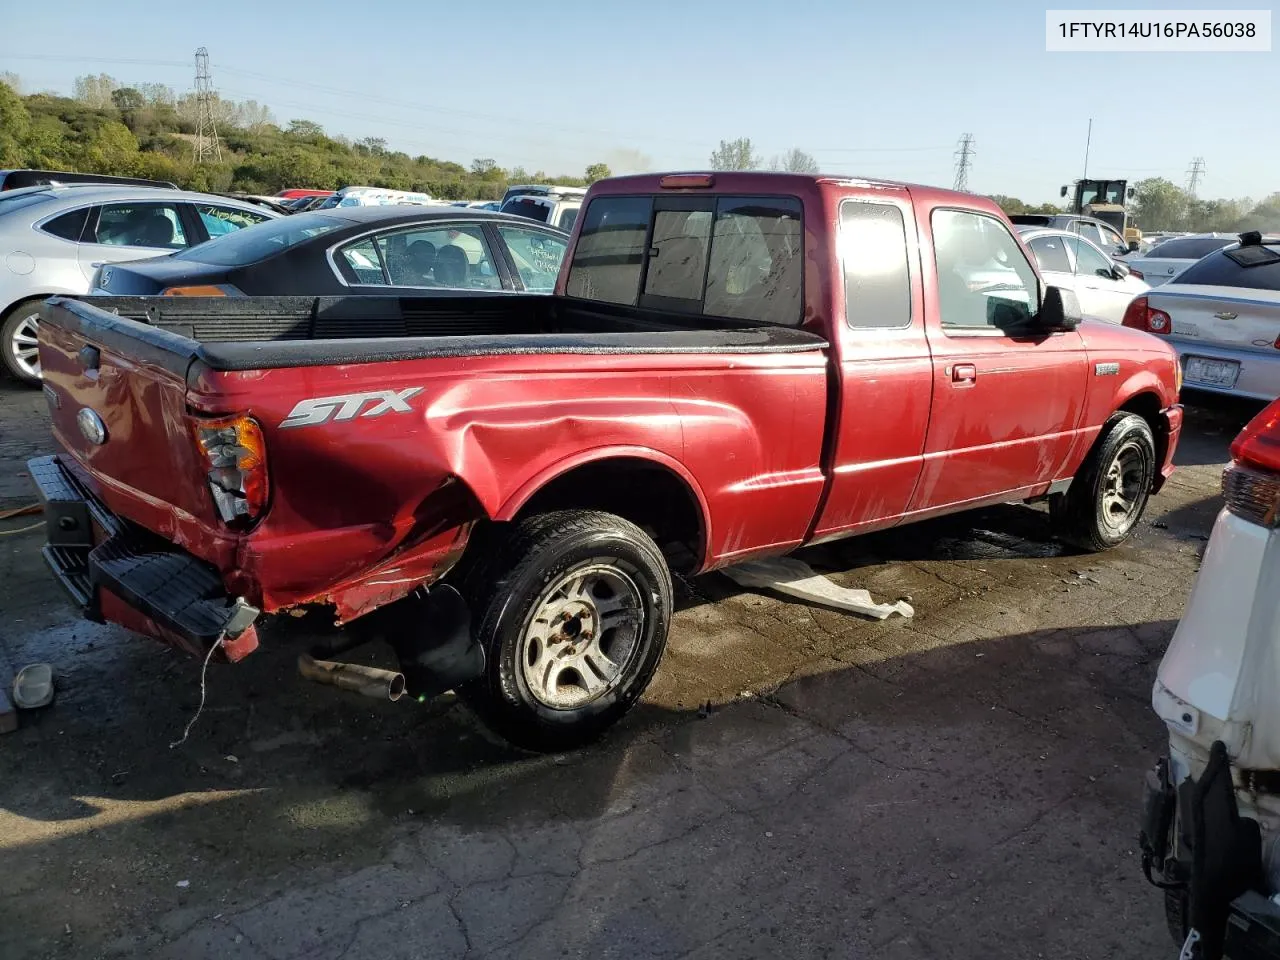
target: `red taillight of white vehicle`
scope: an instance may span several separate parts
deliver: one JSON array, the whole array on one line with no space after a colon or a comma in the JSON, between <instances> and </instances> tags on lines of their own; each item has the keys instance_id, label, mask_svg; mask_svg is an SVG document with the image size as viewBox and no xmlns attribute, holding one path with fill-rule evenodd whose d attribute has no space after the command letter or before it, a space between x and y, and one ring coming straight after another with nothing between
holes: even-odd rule
<instances>
[{"instance_id":1,"label":"red taillight of white vehicle","mask_svg":"<svg viewBox=\"0 0 1280 960\"><path fill-rule=\"evenodd\" d=\"M269 488L264 439L259 424L247 415L211 419L198 419L193 422L193 433L209 467L208 485L221 520L233 526L248 526L258 519L266 508Z\"/></svg>"},{"instance_id":2,"label":"red taillight of white vehicle","mask_svg":"<svg viewBox=\"0 0 1280 960\"><path fill-rule=\"evenodd\" d=\"M1160 335L1168 335L1171 331L1172 323L1169 314L1161 310L1150 307L1148 297L1136 297L1129 305L1124 315L1122 322L1124 326L1133 328Z\"/></svg>"},{"instance_id":3,"label":"red taillight of white vehicle","mask_svg":"<svg viewBox=\"0 0 1280 960\"><path fill-rule=\"evenodd\" d=\"M1140 280L1146 280L1144 275L1140 270L1130 268L1130 276Z\"/></svg>"},{"instance_id":4,"label":"red taillight of white vehicle","mask_svg":"<svg viewBox=\"0 0 1280 960\"><path fill-rule=\"evenodd\" d=\"M1246 520L1271 528L1280 527L1280 400L1276 400L1248 424L1231 445L1232 464L1224 471L1223 481L1225 504L1228 511Z\"/></svg>"}]
</instances>

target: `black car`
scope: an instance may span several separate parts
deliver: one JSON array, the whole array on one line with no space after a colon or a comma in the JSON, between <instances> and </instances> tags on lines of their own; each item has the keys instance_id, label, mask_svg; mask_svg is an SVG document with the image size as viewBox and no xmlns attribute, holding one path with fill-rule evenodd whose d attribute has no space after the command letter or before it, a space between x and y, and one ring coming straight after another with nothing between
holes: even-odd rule
<instances>
[{"instance_id":1,"label":"black car","mask_svg":"<svg viewBox=\"0 0 1280 960\"><path fill-rule=\"evenodd\" d=\"M568 234L522 218L463 207L389 206L343 208L302 213L246 228L167 256L102 266L96 275L92 293L116 295L286 295L395 294L399 289L552 292L568 243Z\"/></svg>"}]
</instances>

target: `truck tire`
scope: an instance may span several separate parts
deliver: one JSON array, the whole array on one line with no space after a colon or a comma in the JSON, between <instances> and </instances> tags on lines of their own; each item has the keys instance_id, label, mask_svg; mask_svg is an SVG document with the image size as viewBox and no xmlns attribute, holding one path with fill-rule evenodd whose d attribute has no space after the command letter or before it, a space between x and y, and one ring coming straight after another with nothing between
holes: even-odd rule
<instances>
[{"instance_id":1,"label":"truck tire","mask_svg":"<svg viewBox=\"0 0 1280 960\"><path fill-rule=\"evenodd\" d=\"M1109 418L1067 492L1050 498L1050 515L1057 537L1091 553L1117 546L1129 537L1142 515L1149 499L1156 467L1154 439L1149 425L1140 415L1120 412Z\"/></svg>"},{"instance_id":2,"label":"truck tire","mask_svg":"<svg viewBox=\"0 0 1280 960\"><path fill-rule=\"evenodd\" d=\"M0 362L8 373L21 383L37 387L41 381L38 356L30 352L35 348L34 339L38 327L40 299L33 299L16 304L0 319Z\"/></svg>"},{"instance_id":3,"label":"truck tire","mask_svg":"<svg viewBox=\"0 0 1280 960\"><path fill-rule=\"evenodd\" d=\"M516 745L538 751L560 751L589 743L628 712L646 689L664 652L673 605L671 576L659 548L639 527L615 515L594 511L560 511L529 517L479 543L475 562L462 573L461 588L470 605L478 639L486 653L485 675L460 691L490 727Z\"/></svg>"}]
</instances>

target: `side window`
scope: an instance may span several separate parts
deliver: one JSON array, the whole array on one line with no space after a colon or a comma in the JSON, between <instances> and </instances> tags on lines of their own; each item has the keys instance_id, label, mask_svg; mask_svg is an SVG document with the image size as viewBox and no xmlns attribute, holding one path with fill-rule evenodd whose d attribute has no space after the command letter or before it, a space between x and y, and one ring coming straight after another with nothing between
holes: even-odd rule
<instances>
[{"instance_id":1,"label":"side window","mask_svg":"<svg viewBox=\"0 0 1280 960\"><path fill-rule=\"evenodd\" d=\"M188 243L176 205L161 203L120 203L102 205L94 232L84 238L84 242L163 249L178 249L186 247Z\"/></svg>"},{"instance_id":2,"label":"side window","mask_svg":"<svg viewBox=\"0 0 1280 960\"><path fill-rule=\"evenodd\" d=\"M587 206L567 281L567 294L573 297L619 304L636 305L652 203L650 197L602 197L595 199Z\"/></svg>"},{"instance_id":3,"label":"side window","mask_svg":"<svg viewBox=\"0 0 1280 960\"><path fill-rule=\"evenodd\" d=\"M195 209L211 239L271 219L265 215L235 208L206 204L196 204Z\"/></svg>"},{"instance_id":4,"label":"side window","mask_svg":"<svg viewBox=\"0 0 1280 960\"><path fill-rule=\"evenodd\" d=\"M1003 225L992 217L965 211L935 209L931 215L934 249L938 275L938 291L941 327L948 330L1012 329L1026 323L1039 310L1039 282L1021 248Z\"/></svg>"},{"instance_id":5,"label":"side window","mask_svg":"<svg viewBox=\"0 0 1280 960\"><path fill-rule=\"evenodd\" d=\"M1074 240L1073 244L1076 257L1076 274L1082 276L1097 276L1109 279L1113 278L1113 267L1107 257L1091 245L1083 240Z\"/></svg>"},{"instance_id":6,"label":"side window","mask_svg":"<svg viewBox=\"0 0 1280 960\"><path fill-rule=\"evenodd\" d=\"M1051 272L1072 273L1072 267L1066 251L1067 238L1059 236L1045 236L1032 239L1028 244L1042 272ZM1073 240L1074 244L1079 240Z\"/></svg>"},{"instance_id":7,"label":"side window","mask_svg":"<svg viewBox=\"0 0 1280 960\"><path fill-rule=\"evenodd\" d=\"M378 252L375 246L373 239L369 238L342 248L341 255L354 274L357 282L361 284L384 285L386 282Z\"/></svg>"},{"instance_id":8,"label":"side window","mask_svg":"<svg viewBox=\"0 0 1280 960\"><path fill-rule=\"evenodd\" d=\"M559 229L567 233L572 231L580 211L580 207L572 207L564 209L560 214L557 225Z\"/></svg>"},{"instance_id":9,"label":"side window","mask_svg":"<svg viewBox=\"0 0 1280 960\"><path fill-rule=\"evenodd\" d=\"M1086 222L1079 222L1077 231L1080 236L1092 243L1100 245L1104 242L1098 227L1094 224Z\"/></svg>"},{"instance_id":10,"label":"side window","mask_svg":"<svg viewBox=\"0 0 1280 960\"><path fill-rule=\"evenodd\" d=\"M89 207L63 214L45 223L41 229L45 232L57 237L74 242L79 242L89 211Z\"/></svg>"},{"instance_id":11,"label":"side window","mask_svg":"<svg viewBox=\"0 0 1280 960\"><path fill-rule=\"evenodd\" d=\"M387 283L393 286L463 289L501 289L501 282L496 272L492 255L481 227L473 225L437 226L433 223L430 227L421 226L387 232L372 239L376 247L373 263L382 262L387 279L365 280L360 282ZM343 249L343 254L351 264L349 253L368 260L367 246L371 241L367 240ZM358 277L365 275L353 265Z\"/></svg>"},{"instance_id":12,"label":"side window","mask_svg":"<svg viewBox=\"0 0 1280 960\"><path fill-rule=\"evenodd\" d=\"M911 320L911 294L906 230L901 210L892 204L845 200L841 205L839 248L843 269L846 321L852 328L901 328L909 325Z\"/></svg>"},{"instance_id":13,"label":"side window","mask_svg":"<svg viewBox=\"0 0 1280 960\"><path fill-rule=\"evenodd\" d=\"M525 289L532 292L549 292L553 290L567 247L565 241L546 232L503 225L498 225L497 229L507 247Z\"/></svg>"},{"instance_id":14,"label":"side window","mask_svg":"<svg viewBox=\"0 0 1280 960\"><path fill-rule=\"evenodd\" d=\"M1117 248L1127 250L1128 246L1127 243L1119 233L1113 230L1105 228L1100 228L1103 242L1102 246L1106 250L1111 250Z\"/></svg>"}]
</instances>

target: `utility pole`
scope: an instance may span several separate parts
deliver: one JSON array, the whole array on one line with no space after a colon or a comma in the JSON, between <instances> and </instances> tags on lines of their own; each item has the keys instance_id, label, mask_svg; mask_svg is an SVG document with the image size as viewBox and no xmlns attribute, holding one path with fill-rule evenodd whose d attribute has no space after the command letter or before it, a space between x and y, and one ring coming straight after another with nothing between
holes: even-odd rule
<instances>
[{"instance_id":1,"label":"utility pole","mask_svg":"<svg viewBox=\"0 0 1280 960\"><path fill-rule=\"evenodd\" d=\"M965 133L959 142L955 155L957 159L954 186L954 190L962 192L968 192L968 176L972 163L972 159L976 154L973 135L969 133Z\"/></svg>"},{"instance_id":2,"label":"utility pole","mask_svg":"<svg viewBox=\"0 0 1280 960\"><path fill-rule=\"evenodd\" d=\"M1203 156L1194 158L1188 171L1187 192L1191 199L1197 199L1197 192L1199 184L1205 173L1205 165Z\"/></svg>"},{"instance_id":3,"label":"utility pole","mask_svg":"<svg viewBox=\"0 0 1280 960\"><path fill-rule=\"evenodd\" d=\"M202 46L195 53L195 92L197 108L196 137L194 148L194 159L197 164L212 161L221 162L220 144L214 114L214 97L209 70L209 57L207 49Z\"/></svg>"}]
</instances>

